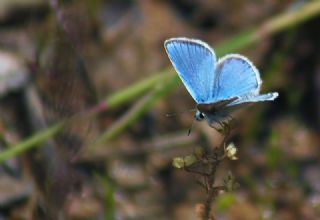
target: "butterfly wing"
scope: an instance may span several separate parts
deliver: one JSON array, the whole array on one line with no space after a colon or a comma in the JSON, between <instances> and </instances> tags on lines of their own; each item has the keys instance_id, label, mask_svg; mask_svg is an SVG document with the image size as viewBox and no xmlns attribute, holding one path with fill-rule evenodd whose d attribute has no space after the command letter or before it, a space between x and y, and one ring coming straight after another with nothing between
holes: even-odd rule
<instances>
[{"instance_id":1,"label":"butterfly wing","mask_svg":"<svg viewBox=\"0 0 320 220\"><path fill-rule=\"evenodd\" d=\"M260 74L256 68L246 57L236 54L231 54L224 57L218 61L216 68L215 75L213 101L224 99L236 96L240 97L248 94L255 95L259 95L260 87L262 82L260 78Z\"/></svg>"},{"instance_id":2,"label":"butterfly wing","mask_svg":"<svg viewBox=\"0 0 320 220\"><path fill-rule=\"evenodd\" d=\"M249 104L257 102L268 101L272 101L277 98L279 94L276 92L271 92L273 93L269 93L258 95L245 95L240 97L232 102L227 104L227 106L231 106L240 107L240 106Z\"/></svg>"},{"instance_id":3,"label":"butterfly wing","mask_svg":"<svg viewBox=\"0 0 320 220\"><path fill-rule=\"evenodd\" d=\"M214 93L213 89L215 64L216 64L216 57L214 51L210 47L210 46L200 40L196 40L184 38L173 38L166 41L164 45L168 55L173 65L179 76L183 82L188 91L197 103L203 103L211 100Z\"/></svg>"}]
</instances>

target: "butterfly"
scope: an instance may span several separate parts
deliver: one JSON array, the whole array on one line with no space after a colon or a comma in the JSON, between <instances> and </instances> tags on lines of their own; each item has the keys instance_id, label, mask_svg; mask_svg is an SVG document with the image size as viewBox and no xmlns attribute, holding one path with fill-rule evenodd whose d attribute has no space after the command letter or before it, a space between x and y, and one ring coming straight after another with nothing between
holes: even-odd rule
<instances>
[{"instance_id":1,"label":"butterfly","mask_svg":"<svg viewBox=\"0 0 320 220\"><path fill-rule=\"evenodd\" d=\"M263 94L259 94L262 81L258 70L247 57L237 54L229 54L217 60L214 50L206 43L200 40L184 38L172 38L165 41L164 46L171 62L186 88L197 104L197 110L195 114L195 120L200 121L206 119L211 128L215 122L219 123L237 109L256 102L271 101L277 98L279 94L275 92Z\"/></svg>"}]
</instances>

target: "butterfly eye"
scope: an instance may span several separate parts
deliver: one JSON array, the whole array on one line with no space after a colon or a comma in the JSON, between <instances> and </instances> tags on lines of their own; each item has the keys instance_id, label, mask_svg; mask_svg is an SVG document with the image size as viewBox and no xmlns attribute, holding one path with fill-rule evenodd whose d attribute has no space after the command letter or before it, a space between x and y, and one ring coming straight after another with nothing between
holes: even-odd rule
<instances>
[{"instance_id":1,"label":"butterfly eye","mask_svg":"<svg viewBox=\"0 0 320 220\"><path fill-rule=\"evenodd\" d=\"M195 115L195 119L198 121L203 121L201 120L205 119L205 115L202 113L198 111L197 111Z\"/></svg>"}]
</instances>

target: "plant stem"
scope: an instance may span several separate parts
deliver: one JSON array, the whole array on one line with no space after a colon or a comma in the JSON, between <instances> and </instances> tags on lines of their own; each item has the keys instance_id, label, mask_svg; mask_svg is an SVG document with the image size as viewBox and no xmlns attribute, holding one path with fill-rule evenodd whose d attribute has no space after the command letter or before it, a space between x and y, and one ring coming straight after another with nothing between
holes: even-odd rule
<instances>
[{"instance_id":1,"label":"plant stem","mask_svg":"<svg viewBox=\"0 0 320 220\"><path fill-rule=\"evenodd\" d=\"M231 133L232 125L228 124L223 125L227 127L223 128L224 131L223 134L223 138L219 146L213 149L213 159L211 163L211 174L208 176L207 181L207 197L205 202L204 203L205 210L204 211L204 219L207 220L214 220L209 218L214 215L210 216L211 208L211 204L218 194L218 188L214 186L215 182L216 172L220 163L225 157L225 145L228 138ZM229 123L231 122L232 123L230 120Z\"/></svg>"},{"instance_id":2,"label":"plant stem","mask_svg":"<svg viewBox=\"0 0 320 220\"><path fill-rule=\"evenodd\" d=\"M204 218L205 220L209 220L210 218L211 209L211 205L216 196L217 193L214 186L215 180L216 171L220 162L219 159L212 164L213 168L212 173L209 177L208 182L208 189L207 196L206 200L204 204L205 208L204 214Z\"/></svg>"},{"instance_id":3,"label":"plant stem","mask_svg":"<svg viewBox=\"0 0 320 220\"><path fill-rule=\"evenodd\" d=\"M51 127L43 131L37 133L30 138L29 138L25 141L22 142L15 145L10 146L7 150L2 151L0 154L0 163L5 161L36 146L47 140L54 135L60 131L64 125L63 121L62 123L58 123Z\"/></svg>"}]
</instances>

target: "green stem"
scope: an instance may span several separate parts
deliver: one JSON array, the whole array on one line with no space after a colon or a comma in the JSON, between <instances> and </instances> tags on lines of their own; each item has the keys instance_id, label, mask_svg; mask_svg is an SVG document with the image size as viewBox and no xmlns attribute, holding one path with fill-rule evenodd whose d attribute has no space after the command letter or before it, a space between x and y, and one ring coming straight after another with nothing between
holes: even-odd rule
<instances>
[{"instance_id":1,"label":"green stem","mask_svg":"<svg viewBox=\"0 0 320 220\"><path fill-rule=\"evenodd\" d=\"M160 81L156 86L151 92L140 99L134 106L111 127L104 133L100 137L96 143L101 143L112 139L118 135L129 126L139 119L139 117L149 110L154 103L156 101L167 94L174 88L178 81L178 78L170 76L165 80Z\"/></svg>"},{"instance_id":2,"label":"green stem","mask_svg":"<svg viewBox=\"0 0 320 220\"><path fill-rule=\"evenodd\" d=\"M128 101L133 99L144 94L148 91L149 91L157 84L164 81L174 73L173 69L166 69L166 70L160 73L156 74L152 74L152 76L146 79L132 85L123 90L112 95L108 97L103 101L106 105L107 108L115 108L122 105L124 103L128 102Z\"/></svg>"},{"instance_id":3,"label":"green stem","mask_svg":"<svg viewBox=\"0 0 320 220\"><path fill-rule=\"evenodd\" d=\"M51 137L59 132L65 124L66 123L61 122L56 124L45 130L37 133L30 138L20 143L11 146L6 150L2 151L0 154L0 163L3 162L32 148L39 145L50 138Z\"/></svg>"},{"instance_id":4,"label":"green stem","mask_svg":"<svg viewBox=\"0 0 320 220\"><path fill-rule=\"evenodd\" d=\"M320 1L316 0L314 0L304 5L303 7L288 11L288 12L275 17L271 19L266 22L260 27L256 33L258 39L262 37L266 37L266 36L274 34L297 25L310 19L318 15L319 15L320 5Z\"/></svg>"}]
</instances>

